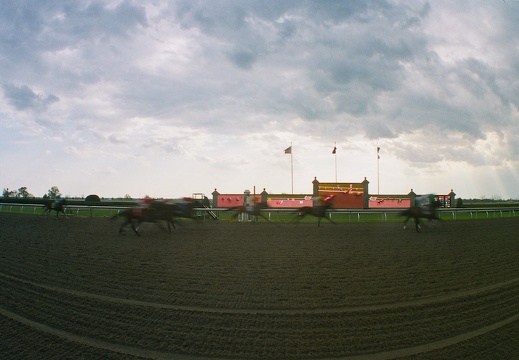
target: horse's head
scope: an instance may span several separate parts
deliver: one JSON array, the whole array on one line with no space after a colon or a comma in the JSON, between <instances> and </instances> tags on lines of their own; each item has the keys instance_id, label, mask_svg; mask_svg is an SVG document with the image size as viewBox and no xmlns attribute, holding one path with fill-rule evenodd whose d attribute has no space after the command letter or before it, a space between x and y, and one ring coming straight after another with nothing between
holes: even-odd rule
<instances>
[{"instance_id":1,"label":"horse's head","mask_svg":"<svg viewBox=\"0 0 519 360\"><path fill-rule=\"evenodd\" d=\"M203 207L202 200L186 197L179 199L173 199L166 202L170 208L173 217L194 218L195 215L194 208L199 207Z\"/></svg>"},{"instance_id":2,"label":"horse's head","mask_svg":"<svg viewBox=\"0 0 519 360\"><path fill-rule=\"evenodd\" d=\"M436 209L442 207L442 202L438 200L434 200L436 201L431 202L430 207Z\"/></svg>"}]
</instances>

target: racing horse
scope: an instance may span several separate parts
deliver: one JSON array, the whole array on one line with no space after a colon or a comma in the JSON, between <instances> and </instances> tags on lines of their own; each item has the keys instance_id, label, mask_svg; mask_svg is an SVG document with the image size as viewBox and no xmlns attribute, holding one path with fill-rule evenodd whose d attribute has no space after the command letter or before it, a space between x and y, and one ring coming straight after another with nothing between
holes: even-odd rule
<instances>
[{"instance_id":1,"label":"racing horse","mask_svg":"<svg viewBox=\"0 0 519 360\"><path fill-rule=\"evenodd\" d=\"M417 232L420 232L421 227L420 223L421 223L420 219L428 219L429 221L436 220L440 221L441 219L438 217L437 210L441 205L441 201L432 199L433 200L426 204L422 205L413 206L405 210L400 213L401 216L406 216L404 223L404 229L406 229L407 222L412 218L414 219L415 227Z\"/></svg>"},{"instance_id":2,"label":"racing horse","mask_svg":"<svg viewBox=\"0 0 519 360\"><path fill-rule=\"evenodd\" d=\"M147 201L140 205L129 208L119 212L112 219L122 216L126 219L121 225L119 229L119 234L123 233L126 226L130 225L133 231L140 237L139 228L143 222L158 223L160 220L166 222L169 233L171 233L171 227L175 228L175 218L181 217L186 218L194 218L194 208L198 202L185 198L180 201L165 201L155 200Z\"/></svg>"},{"instance_id":3,"label":"racing horse","mask_svg":"<svg viewBox=\"0 0 519 360\"><path fill-rule=\"evenodd\" d=\"M331 223L336 224L331 218L327 216L328 210L332 208L332 203L335 196L333 194L324 198L321 204L316 206L305 206L298 209L297 214L297 221L299 221L305 217L311 215L318 218L318 227L320 227L321 220L324 218L331 222Z\"/></svg>"},{"instance_id":4,"label":"racing horse","mask_svg":"<svg viewBox=\"0 0 519 360\"><path fill-rule=\"evenodd\" d=\"M65 203L66 203L65 199L58 198L55 200L46 200L44 203L44 209L42 215L49 215L52 211L56 211L56 217L59 218L59 214L62 213L64 217L65 215Z\"/></svg>"},{"instance_id":5,"label":"racing horse","mask_svg":"<svg viewBox=\"0 0 519 360\"><path fill-rule=\"evenodd\" d=\"M231 217L231 222L237 219L239 215L244 214L253 216L253 223L257 222L258 216L264 219L268 222L270 221L263 213L264 209L269 207L266 202L258 202L251 205L245 205L234 207L229 208L225 211L234 211Z\"/></svg>"}]
</instances>

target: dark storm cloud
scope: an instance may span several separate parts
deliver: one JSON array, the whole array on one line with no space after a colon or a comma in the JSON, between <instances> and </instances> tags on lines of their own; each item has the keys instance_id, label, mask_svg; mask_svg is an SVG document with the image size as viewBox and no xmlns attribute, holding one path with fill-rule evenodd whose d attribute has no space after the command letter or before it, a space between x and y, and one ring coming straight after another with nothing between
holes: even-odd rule
<instances>
[{"instance_id":1,"label":"dark storm cloud","mask_svg":"<svg viewBox=\"0 0 519 360\"><path fill-rule=\"evenodd\" d=\"M38 94L36 93L26 85L18 86L20 87L11 84L7 84L3 86L3 91L4 95L11 105L12 105L18 110L25 110L29 109L34 110L45 110L47 106L55 102L60 101L58 97L52 94L46 95Z\"/></svg>"},{"instance_id":2,"label":"dark storm cloud","mask_svg":"<svg viewBox=\"0 0 519 360\"><path fill-rule=\"evenodd\" d=\"M57 69L74 84L94 84L107 79L126 87L117 97L126 102L130 110L144 114L171 114L178 105L185 109L186 103L201 109L226 102L232 97L236 103L248 101L256 111L269 112L255 104L272 103L269 94L279 94L280 103L275 107L313 121L348 114L365 125L355 127L366 130L368 137L393 137L405 128L422 128L421 121L429 123L433 121L458 131L468 128L473 135L478 133L476 118L471 126L434 118L433 113L453 114L460 118L455 104L447 104L436 94L424 93L423 98L403 90L410 80L409 67L426 79L442 87L443 77L453 74L465 90L477 98L485 97L490 91L504 104L516 101L503 88L493 69L479 60L467 58L446 66L437 55L425 30L425 23L431 20L431 7L428 2L400 3L381 1L351 2L288 1L284 2L268 1L256 2L216 1L206 2L178 1L167 4L168 9L157 18L173 27L176 23L186 31L197 29L203 33L201 48L192 61L203 60L227 76L206 69L197 76L183 79L152 75L116 66L126 58L124 47L109 39L123 40L152 24L144 7L125 1L112 8L101 2L88 2L72 5L59 2L27 3L23 6L9 4L5 6L15 14L2 25L8 30L3 43L15 44L35 56L25 56L36 60L42 51L69 47L80 51L78 67ZM372 124L370 119L381 110L380 98L388 95L404 109L413 113L412 119L392 116L393 121L385 122L383 132L379 121ZM285 90L300 80L307 80L310 87L304 86L305 94ZM303 76L294 82L278 77L287 69L298 72ZM270 78L258 78L252 72L261 68L270 69ZM440 108L422 111L408 98ZM241 73L230 72L219 62L224 58ZM34 66L44 71L45 63L40 62ZM323 106L323 99L327 99L329 106ZM134 87L133 82L147 85Z\"/></svg>"},{"instance_id":3,"label":"dark storm cloud","mask_svg":"<svg viewBox=\"0 0 519 360\"><path fill-rule=\"evenodd\" d=\"M92 41L105 41L112 38L127 37L136 31L138 27L146 26L146 17L143 7L135 6L125 1L114 8L106 8L102 2L70 3L59 1L2 1L0 15L0 53L9 54L9 57L1 56L0 61L5 71L13 71L14 65L7 59L14 59L33 68L41 73L47 71L41 60L42 55L49 51L55 51L69 47L75 49L81 48L85 43L92 46ZM91 51L96 51L92 47Z\"/></svg>"},{"instance_id":4,"label":"dark storm cloud","mask_svg":"<svg viewBox=\"0 0 519 360\"><path fill-rule=\"evenodd\" d=\"M499 80L494 73L487 65L476 59L470 58L463 61L460 65L460 70L459 75L460 81L468 91L470 91L478 98L483 99L486 94L490 93L499 98L504 106L508 106L513 102L515 106L519 105L517 94L506 94L505 92L498 83Z\"/></svg>"},{"instance_id":5,"label":"dark storm cloud","mask_svg":"<svg viewBox=\"0 0 519 360\"><path fill-rule=\"evenodd\" d=\"M388 139L397 137L391 129L387 125L382 122L378 121L374 121L370 122L366 122L365 125L366 132L365 133L367 138L375 140L384 138Z\"/></svg>"},{"instance_id":6,"label":"dark storm cloud","mask_svg":"<svg viewBox=\"0 0 519 360\"><path fill-rule=\"evenodd\" d=\"M229 55L229 57L233 64L234 64L238 67L244 69L251 69L252 66L256 59L256 56L253 51L252 51L245 49L239 49L232 51Z\"/></svg>"},{"instance_id":7,"label":"dark storm cloud","mask_svg":"<svg viewBox=\"0 0 519 360\"><path fill-rule=\"evenodd\" d=\"M25 81L29 83L29 78L51 73L58 64L47 64L46 57L57 51L65 49L76 51L84 51L86 60L88 55L92 56L91 61L99 61L98 47L112 39L127 38L138 29L146 26L146 16L143 7L133 5L127 1L122 2L114 8L108 8L104 2L93 1L89 2L35 1L2 1L0 15L0 55L0 73L5 79L14 76L25 77ZM58 69L65 72L68 78L78 70L68 69ZM78 68L83 67L84 63L77 63ZM61 77L55 80L67 81Z\"/></svg>"},{"instance_id":8,"label":"dark storm cloud","mask_svg":"<svg viewBox=\"0 0 519 360\"><path fill-rule=\"evenodd\" d=\"M111 10L99 4L94 3L78 12L71 11L71 16L67 16L70 20L68 27L72 28L82 36L85 34L93 34L93 36L109 36L107 37L120 36L125 37L130 35L135 32L138 28L147 26L146 14L144 8L138 5L132 5L131 2L124 1Z\"/></svg>"}]
</instances>

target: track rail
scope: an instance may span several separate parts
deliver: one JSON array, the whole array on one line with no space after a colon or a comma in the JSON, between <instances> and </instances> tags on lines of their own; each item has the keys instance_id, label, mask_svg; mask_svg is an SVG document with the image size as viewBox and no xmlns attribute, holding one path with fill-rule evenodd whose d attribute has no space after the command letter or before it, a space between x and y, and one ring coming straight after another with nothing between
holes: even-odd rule
<instances>
[{"instance_id":1,"label":"track rail","mask_svg":"<svg viewBox=\"0 0 519 360\"><path fill-rule=\"evenodd\" d=\"M505 216L514 217L519 215L519 207L498 207L494 208L446 208L438 209L440 219L449 219L456 220L460 214L468 215L471 219L486 218L496 218ZM329 212L330 217L339 216L348 216L348 221L360 221L368 216L372 219L377 220L377 216L373 215L379 215L378 221L386 221L391 217L397 217L403 209L331 209ZM69 215L82 216L91 216L95 210L108 210L109 216L115 215L121 210L127 208L127 206L113 206L65 205L66 211ZM43 211L44 205L40 204L30 204L0 203L0 211L8 212L23 213L27 209L32 209L32 213L37 214ZM227 208L211 208L201 207L193 209L197 212L207 213L207 218L215 218L220 212L230 210ZM273 214L288 214L297 212L297 209L291 208L269 208L264 211L269 220Z\"/></svg>"}]
</instances>

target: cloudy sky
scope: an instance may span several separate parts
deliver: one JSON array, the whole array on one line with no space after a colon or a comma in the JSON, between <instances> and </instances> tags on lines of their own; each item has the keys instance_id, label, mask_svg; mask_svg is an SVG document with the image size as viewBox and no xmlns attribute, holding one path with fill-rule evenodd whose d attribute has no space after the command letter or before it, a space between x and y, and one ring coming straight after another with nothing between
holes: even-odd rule
<instances>
[{"instance_id":1,"label":"cloudy sky","mask_svg":"<svg viewBox=\"0 0 519 360\"><path fill-rule=\"evenodd\" d=\"M518 0L435 1L192 1L79 1L0 0L0 187L16 190L23 186L38 197L56 185L66 196L98 195L104 197L179 197L201 192L242 193L245 189L290 194L293 186L295 194L311 193L314 176L321 182L357 182L369 179L371 194L406 194L410 192L447 194L452 188L459 198L519 198L519 4ZM283 151L292 144L292 157ZM378 169L376 147L381 147ZM336 143L337 155L331 154Z\"/></svg>"}]
</instances>

